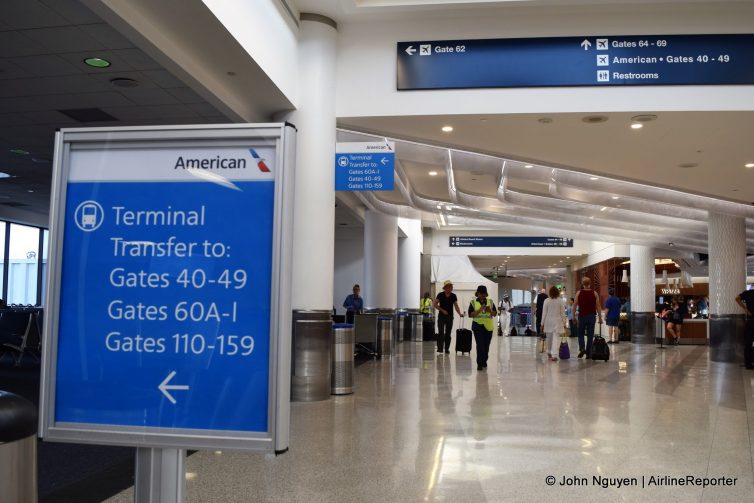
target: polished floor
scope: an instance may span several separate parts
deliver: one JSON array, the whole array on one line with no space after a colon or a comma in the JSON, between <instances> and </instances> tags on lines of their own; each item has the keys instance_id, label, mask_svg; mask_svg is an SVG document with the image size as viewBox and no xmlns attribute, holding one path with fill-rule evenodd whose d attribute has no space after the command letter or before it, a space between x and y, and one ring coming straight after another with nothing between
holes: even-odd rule
<instances>
[{"instance_id":1,"label":"polished floor","mask_svg":"<svg viewBox=\"0 0 754 503\"><path fill-rule=\"evenodd\" d=\"M196 453L187 459L187 502L486 502L597 501L730 502L754 501L754 475L752 433L754 429L754 373L736 365L709 363L707 347L685 346L662 349L625 343L611 346L613 357L608 363L574 359L551 362L536 352L534 337L493 338L488 371L477 372L473 356L436 354L432 343L399 343L393 359L365 363L356 369L356 393L316 403L296 403L292 405L291 450L283 456L211 451ZM687 476L715 479L726 476L728 485L659 486ZM114 502L132 501L132 489L108 500ZM560 486L565 478L578 485ZM576 342L571 338L571 350L575 354ZM555 477L555 485L548 485L548 477Z\"/></svg>"}]
</instances>

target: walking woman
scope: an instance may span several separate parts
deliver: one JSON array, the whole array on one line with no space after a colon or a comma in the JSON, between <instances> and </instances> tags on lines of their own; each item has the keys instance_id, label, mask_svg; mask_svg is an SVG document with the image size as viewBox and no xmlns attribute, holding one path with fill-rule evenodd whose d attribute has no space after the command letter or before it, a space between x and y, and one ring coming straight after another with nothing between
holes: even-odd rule
<instances>
[{"instance_id":1,"label":"walking woman","mask_svg":"<svg viewBox=\"0 0 754 503\"><path fill-rule=\"evenodd\" d=\"M562 302L559 298L560 294L559 290L556 286L552 286L549 290L549 297L543 302L542 323L540 330L546 334L546 348L550 361L556 361L559 359L554 355L558 354L559 337L563 334L567 325L567 320L562 306Z\"/></svg>"}]
</instances>

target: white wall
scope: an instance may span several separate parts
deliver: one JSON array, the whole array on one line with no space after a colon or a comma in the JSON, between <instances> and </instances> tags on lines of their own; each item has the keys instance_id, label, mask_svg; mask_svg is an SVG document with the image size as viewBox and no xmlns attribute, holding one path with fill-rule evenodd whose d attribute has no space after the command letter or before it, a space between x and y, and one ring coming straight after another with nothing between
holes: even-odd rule
<instances>
[{"instance_id":1,"label":"white wall","mask_svg":"<svg viewBox=\"0 0 754 503\"><path fill-rule=\"evenodd\" d=\"M364 280L364 239L363 228L352 228L350 229L337 229L335 236L333 304L336 308L338 314L345 314L345 309L341 306L347 295L351 294L353 285L357 283L363 286Z\"/></svg>"},{"instance_id":2,"label":"white wall","mask_svg":"<svg viewBox=\"0 0 754 503\"><path fill-rule=\"evenodd\" d=\"M297 106L298 60L298 51L297 30L295 25L278 1L274 0L256 0L250 1L228 0L202 0L203 2L288 99Z\"/></svg>"},{"instance_id":3,"label":"white wall","mask_svg":"<svg viewBox=\"0 0 754 503\"><path fill-rule=\"evenodd\" d=\"M485 15L471 8L466 17L431 15L418 19L412 17L386 22L341 23L339 30L337 81L337 117L512 113L612 111L754 110L754 86L631 86L568 88L527 88L398 92L396 88L396 42L404 41L567 36L714 33L752 33L754 6L743 3L718 5L713 1L703 5L657 6L651 16L630 6L601 9L595 6L545 9L509 9L505 14Z\"/></svg>"},{"instance_id":4,"label":"white wall","mask_svg":"<svg viewBox=\"0 0 754 503\"><path fill-rule=\"evenodd\" d=\"M596 242L589 243L589 248L588 255L580 261L573 264L573 270L576 271L592 265L600 263L611 258L622 257L628 258L630 255L630 245L617 244L605 242Z\"/></svg>"}]
</instances>

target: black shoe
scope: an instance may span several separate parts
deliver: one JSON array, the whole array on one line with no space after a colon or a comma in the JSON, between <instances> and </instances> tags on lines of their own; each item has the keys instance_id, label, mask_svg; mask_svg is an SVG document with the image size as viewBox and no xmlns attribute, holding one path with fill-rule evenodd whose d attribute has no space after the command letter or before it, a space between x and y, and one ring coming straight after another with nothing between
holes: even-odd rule
<instances>
[{"instance_id":1,"label":"black shoe","mask_svg":"<svg viewBox=\"0 0 754 503\"><path fill-rule=\"evenodd\" d=\"M578 358L582 358L585 354L585 351L581 350L578 355Z\"/></svg>"},{"instance_id":2,"label":"black shoe","mask_svg":"<svg viewBox=\"0 0 754 503\"><path fill-rule=\"evenodd\" d=\"M485 363L481 365L485 368L487 368L487 364Z\"/></svg>"},{"instance_id":3,"label":"black shoe","mask_svg":"<svg viewBox=\"0 0 754 503\"><path fill-rule=\"evenodd\" d=\"M477 368L478 371L480 371L484 370L484 367L482 365L478 365Z\"/></svg>"},{"instance_id":4,"label":"black shoe","mask_svg":"<svg viewBox=\"0 0 754 503\"><path fill-rule=\"evenodd\" d=\"M439 354L441 354L444 352L441 350L437 350L438 355Z\"/></svg>"},{"instance_id":5,"label":"black shoe","mask_svg":"<svg viewBox=\"0 0 754 503\"><path fill-rule=\"evenodd\" d=\"M445 351L446 354L449 354L450 352L447 348Z\"/></svg>"}]
</instances>

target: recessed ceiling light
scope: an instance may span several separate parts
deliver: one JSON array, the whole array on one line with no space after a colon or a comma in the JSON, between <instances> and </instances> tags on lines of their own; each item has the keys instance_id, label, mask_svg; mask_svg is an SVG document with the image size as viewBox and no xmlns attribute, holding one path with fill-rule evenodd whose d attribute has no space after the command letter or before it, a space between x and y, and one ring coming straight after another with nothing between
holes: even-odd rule
<instances>
[{"instance_id":1,"label":"recessed ceiling light","mask_svg":"<svg viewBox=\"0 0 754 503\"><path fill-rule=\"evenodd\" d=\"M0 178L8 178L12 176L4 172L0 172ZM0 196L0 197L9 198L6 196Z\"/></svg>"},{"instance_id":2,"label":"recessed ceiling light","mask_svg":"<svg viewBox=\"0 0 754 503\"><path fill-rule=\"evenodd\" d=\"M440 129L444 132L448 133L453 131L455 129L451 126L444 126Z\"/></svg>"},{"instance_id":3,"label":"recessed ceiling light","mask_svg":"<svg viewBox=\"0 0 754 503\"><path fill-rule=\"evenodd\" d=\"M613 201L614 200L618 200L619 198L619 196L612 196Z\"/></svg>"},{"instance_id":4,"label":"recessed ceiling light","mask_svg":"<svg viewBox=\"0 0 754 503\"><path fill-rule=\"evenodd\" d=\"M19 148L14 148L9 151L12 153L18 155L29 155L30 153L29 151Z\"/></svg>"},{"instance_id":5,"label":"recessed ceiling light","mask_svg":"<svg viewBox=\"0 0 754 503\"><path fill-rule=\"evenodd\" d=\"M608 207L603 207L599 210L601 211L605 211L607 208Z\"/></svg>"},{"instance_id":6,"label":"recessed ceiling light","mask_svg":"<svg viewBox=\"0 0 754 503\"><path fill-rule=\"evenodd\" d=\"M427 174L429 174L429 176L437 176L438 172L436 171L431 171Z\"/></svg>"},{"instance_id":7,"label":"recessed ceiling light","mask_svg":"<svg viewBox=\"0 0 754 503\"><path fill-rule=\"evenodd\" d=\"M639 123L634 123L630 125L631 128L636 130L639 129L643 128L643 124Z\"/></svg>"},{"instance_id":8,"label":"recessed ceiling light","mask_svg":"<svg viewBox=\"0 0 754 503\"><path fill-rule=\"evenodd\" d=\"M632 117L631 120L633 122L638 122L640 123L649 122L653 121L657 119L657 115L651 114L640 114L642 115L637 115Z\"/></svg>"},{"instance_id":9,"label":"recessed ceiling light","mask_svg":"<svg viewBox=\"0 0 754 503\"><path fill-rule=\"evenodd\" d=\"M118 87L131 88L136 87L140 84L137 80L129 78L114 78L109 81L114 86Z\"/></svg>"},{"instance_id":10,"label":"recessed ceiling light","mask_svg":"<svg viewBox=\"0 0 754 503\"><path fill-rule=\"evenodd\" d=\"M754 163L749 163L745 164L745 167L748 168L754 168Z\"/></svg>"},{"instance_id":11,"label":"recessed ceiling light","mask_svg":"<svg viewBox=\"0 0 754 503\"><path fill-rule=\"evenodd\" d=\"M531 169L529 168L533 168L533 165L529 164L525 165L524 164L524 168Z\"/></svg>"},{"instance_id":12,"label":"recessed ceiling light","mask_svg":"<svg viewBox=\"0 0 754 503\"><path fill-rule=\"evenodd\" d=\"M26 191L29 193L33 193L35 191L31 189L30 189Z\"/></svg>"},{"instance_id":13,"label":"recessed ceiling light","mask_svg":"<svg viewBox=\"0 0 754 503\"><path fill-rule=\"evenodd\" d=\"M98 68L106 68L112 65L111 64L110 61L100 58L94 57L90 57L92 58L87 58L82 61L86 64L91 67Z\"/></svg>"},{"instance_id":14,"label":"recessed ceiling light","mask_svg":"<svg viewBox=\"0 0 754 503\"><path fill-rule=\"evenodd\" d=\"M553 119L549 117L541 117L543 118L539 118L538 121L539 122L543 124L549 124L553 122Z\"/></svg>"},{"instance_id":15,"label":"recessed ceiling light","mask_svg":"<svg viewBox=\"0 0 754 503\"><path fill-rule=\"evenodd\" d=\"M599 180L599 178L594 176L590 177L590 180Z\"/></svg>"},{"instance_id":16,"label":"recessed ceiling light","mask_svg":"<svg viewBox=\"0 0 754 503\"><path fill-rule=\"evenodd\" d=\"M686 169L698 167L700 165L697 163L682 163L678 165L680 168L684 168Z\"/></svg>"},{"instance_id":17,"label":"recessed ceiling light","mask_svg":"<svg viewBox=\"0 0 754 503\"><path fill-rule=\"evenodd\" d=\"M588 116L582 117L582 122L593 124L596 123L600 123L608 121L608 117L603 115L590 115Z\"/></svg>"}]
</instances>

